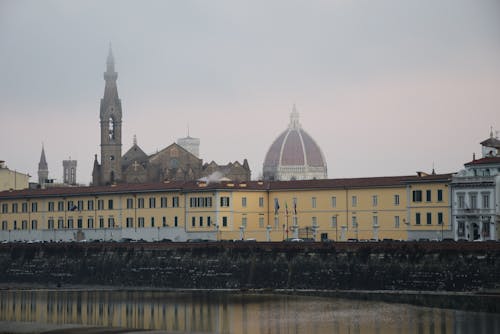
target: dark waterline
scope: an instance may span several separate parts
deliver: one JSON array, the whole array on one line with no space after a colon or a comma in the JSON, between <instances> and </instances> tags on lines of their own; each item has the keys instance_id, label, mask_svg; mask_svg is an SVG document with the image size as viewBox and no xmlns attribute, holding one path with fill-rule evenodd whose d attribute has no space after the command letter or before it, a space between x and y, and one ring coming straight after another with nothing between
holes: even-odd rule
<instances>
[{"instance_id":1,"label":"dark waterline","mask_svg":"<svg viewBox=\"0 0 500 334\"><path fill-rule=\"evenodd\" d=\"M71 324L89 326L163 330L168 332L239 333L406 333L500 333L500 314L495 314L413 306L409 305L333 298L268 294L209 292L187 292L90 290L0 290L0 320L11 322L31 322L60 325Z\"/></svg>"}]
</instances>

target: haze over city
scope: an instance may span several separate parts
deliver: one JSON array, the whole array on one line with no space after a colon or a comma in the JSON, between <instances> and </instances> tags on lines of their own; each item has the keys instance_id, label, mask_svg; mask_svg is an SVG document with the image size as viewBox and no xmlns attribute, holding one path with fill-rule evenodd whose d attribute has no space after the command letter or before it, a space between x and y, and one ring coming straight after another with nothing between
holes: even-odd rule
<instances>
[{"instance_id":1,"label":"haze over city","mask_svg":"<svg viewBox=\"0 0 500 334\"><path fill-rule=\"evenodd\" d=\"M123 110L123 153L131 146L134 134L146 154L154 153L188 134L201 139L200 156L205 162L215 161L221 164L248 159L254 180L261 174L264 157L273 140L287 127L292 106L296 104L302 126L319 144L327 160L329 178L414 174L416 170L430 171L434 165L438 173L458 171L480 149L479 142L489 137L490 127L500 131L500 2L493 0L338 1L151 1L145 2L119 1L0 1L0 160L5 160L9 168L30 174L35 182L43 142L51 178L62 180L62 159L78 159L77 181L81 183L90 183L94 154L100 153L99 106L104 90L103 74L110 42L115 56L118 88Z\"/></svg>"}]
</instances>

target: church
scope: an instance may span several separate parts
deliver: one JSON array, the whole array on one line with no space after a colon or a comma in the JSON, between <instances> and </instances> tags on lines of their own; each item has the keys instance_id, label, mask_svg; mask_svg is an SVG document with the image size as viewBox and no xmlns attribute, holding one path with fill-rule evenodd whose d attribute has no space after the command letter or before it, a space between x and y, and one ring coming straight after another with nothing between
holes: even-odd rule
<instances>
[{"instance_id":1,"label":"church","mask_svg":"<svg viewBox=\"0 0 500 334\"><path fill-rule=\"evenodd\" d=\"M205 164L198 156L199 139L190 137L179 139L178 143L174 143L151 155L146 154L144 150L140 148L135 137L132 146L126 153L122 155L122 108L116 84L118 74L115 70L114 56L110 47L106 65L106 70L104 74L105 86L104 94L100 104L100 119L101 149L100 164L96 153L92 175L93 185L107 185L121 183L147 183L169 181L187 181L205 178L209 179L213 178L236 181L250 181L251 173L248 162L245 158L242 164L238 161L224 165L219 165L213 161Z\"/></svg>"}]
</instances>

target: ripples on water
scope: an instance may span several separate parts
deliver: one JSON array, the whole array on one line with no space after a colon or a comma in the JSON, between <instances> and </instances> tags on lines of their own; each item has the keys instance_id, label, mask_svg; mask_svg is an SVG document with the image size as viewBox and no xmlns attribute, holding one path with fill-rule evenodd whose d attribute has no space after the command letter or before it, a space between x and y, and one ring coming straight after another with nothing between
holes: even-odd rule
<instances>
[{"instance_id":1,"label":"ripples on water","mask_svg":"<svg viewBox=\"0 0 500 334\"><path fill-rule=\"evenodd\" d=\"M500 333L500 315L411 306L404 304L393 304L332 298L279 295L222 293L218 292L192 292L186 293L151 291L105 291L45 290L0 290L0 320L17 322L24 321L57 324L75 324L108 327L120 327L138 329L154 329L178 332L239 333L385 333Z\"/></svg>"}]
</instances>

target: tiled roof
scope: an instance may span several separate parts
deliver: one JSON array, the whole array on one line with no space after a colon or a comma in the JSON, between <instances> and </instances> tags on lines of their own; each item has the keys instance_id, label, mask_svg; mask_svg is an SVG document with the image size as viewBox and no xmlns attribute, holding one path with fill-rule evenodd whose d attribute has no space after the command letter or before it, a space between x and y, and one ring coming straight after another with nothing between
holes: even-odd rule
<instances>
[{"instance_id":1,"label":"tiled roof","mask_svg":"<svg viewBox=\"0 0 500 334\"><path fill-rule=\"evenodd\" d=\"M379 187L402 186L410 183L427 182L450 182L452 174L438 174L440 175L412 176L402 176L355 178L312 180L278 181L258 181L238 182L226 181L209 183L194 181L187 182L179 181L174 181L159 183L133 184L120 184L112 186L71 187L67 187L40 189L29 189L13 191L6 191L0 192L0 199L5 198L59 197L64 196L95 196L109 194L124 194L150 192L172 191L179 192L207 191L222 190L232 191L247 190L259 190L263 191L323 189L333 189Z\"/></svg>"},{"instance_id":2,"label":"tiled roof","mask_svg":"<svg viewBox=\"0 0 500 334\"><path fill-rule=\"evenodd\" d=\"M500 157L487 157L475 160L474 160L463 165L468 166L473 165L492 164L500 164Z\"/></svg>"}]
</instances>

